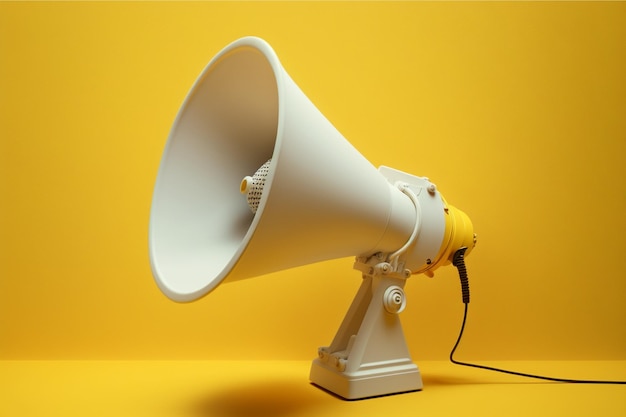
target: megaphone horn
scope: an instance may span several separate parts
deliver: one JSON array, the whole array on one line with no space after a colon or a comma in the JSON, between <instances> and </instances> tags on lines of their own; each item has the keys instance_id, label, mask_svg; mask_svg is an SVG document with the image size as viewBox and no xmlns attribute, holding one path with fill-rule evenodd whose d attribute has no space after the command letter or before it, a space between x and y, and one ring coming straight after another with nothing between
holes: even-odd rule
<instances>
[{"instance_id":1,"label":"megaphone horn","mask_svg":"<svg viewBox=\"0 0 626 417\"><path fill-rule=\"evenodd\" d=\"M260 38L248 37L231 43L211 60L188 93L170 132L155 184L151 211L149 237L151 266L158 285L167 296L176 301L191 301L204 296L223 282L239 280L310 263L348 256L356 256L355 267L368 277L355 302L355 311L365 313L371 300L372 308L379 308L378 297L384 300L386 312L396 314L403 310L402 281L413 273L428 273L450 261L453 252L462 246L473 247L473 233L471 223L465 214L448 205L430 180L385 167L377 169L358 152L315 107L285 71L271 47ZM388 367L363 365L367 358L383 363L386 359L367 353L368 339L379 331L382 339L389 338L389 347L403 345L404 339L395 319L367 324L380 330L364 333L354 342L349 332L369 323L368 314L350 313L355 322L342 327L330 351L322 350L312 370L311 380L350 399L393 391L419 389L421 382L417 368L404 356L403 377L396 378ZM348 344L359 352L344 366ZM385 284L373 291L372 282L384 278ZM383 327L392 325L396 329L393 337ZM408 355L405 348L390 355ZM346 381L357 389L346 391ZM342 365L336 369L328 364L333 361ZM365 377L378 383L358 382ZM380 380L389 386L381 391Z\"/></svg>"}]
</instances>

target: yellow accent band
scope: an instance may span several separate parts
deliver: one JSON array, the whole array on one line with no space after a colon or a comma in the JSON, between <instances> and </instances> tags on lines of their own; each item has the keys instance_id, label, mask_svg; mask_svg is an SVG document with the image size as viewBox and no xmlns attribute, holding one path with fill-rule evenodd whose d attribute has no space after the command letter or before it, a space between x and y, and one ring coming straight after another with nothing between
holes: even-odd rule
<instances>
[{"instance_id":1,"label":"yellow accent band","mask_svg":"<svg viewBox=\"0 0 626 417\"><path fill-rule=\"evenodd\" d=\"M459 249L463 247L467 247L466 255L470 254L476 243L476 235L473 230L473 225L467 214L453 206L448 204L442 196L444 204L444 213L446 224L443 241L439 252L435 260L428 269L430 273L439 267L451 263L454 253Z\"/></svg>"}]
</instances>

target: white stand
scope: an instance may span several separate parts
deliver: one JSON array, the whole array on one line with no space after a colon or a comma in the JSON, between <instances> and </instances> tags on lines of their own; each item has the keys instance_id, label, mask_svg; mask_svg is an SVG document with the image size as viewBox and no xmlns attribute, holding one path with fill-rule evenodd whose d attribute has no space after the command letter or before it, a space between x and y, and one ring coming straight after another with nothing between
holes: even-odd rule
<instances>
[{"instance_id":1,"label":"white stand","mask_svg":"<svg viewBox=\"0 0 626 417\"><path fill-rule=\"evenodd\" d=\"M319 357L313 361L310 376L311 382L337 395L350 400L418 390L423 387L420 371L412 361L407 347L398 314L403 310L406 303L403 288L410 271L402 274L390 272L388 263L379 263L373 267L357 261L355 268L364 271L363 282L332 343L329 347L318 348Z\"/></svg>"}]
</instances>

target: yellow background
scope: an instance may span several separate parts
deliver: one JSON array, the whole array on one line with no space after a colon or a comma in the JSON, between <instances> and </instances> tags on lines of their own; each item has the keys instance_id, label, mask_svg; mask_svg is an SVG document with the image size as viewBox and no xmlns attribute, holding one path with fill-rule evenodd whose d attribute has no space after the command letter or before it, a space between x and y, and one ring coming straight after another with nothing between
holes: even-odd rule
<instances>
[{"instance_id":1,"label":"yellow background","mask_svg":"<svg viewBox=\"0 0 626 417\"><path fill-rule=\"evenodd\" d=\"M311 359L319 345L328 345L361 281L351 267L352 259L335 260L223 286L197 303L175 304L161 294L152 279L148 261L147 232L152 188L169 128L191 84L210 58L230 41L249 34L263 37L274 47L288 72L330 121L375 165L383 164L432 179L450 203L470 214L480 241L468 260L472 291L469 322L459 356L477 360L626 359L626 3L259 3L0 3L0 359ZM415 361L445 359L456 337L463 312L457 274L450 268L439 271L433 280L418 275L407 282L408 306L402 317L408 342Z\"/></svg>"},{"instance_id":2,"label":"yellow background","mask_svg":"<svg viewBox=\"0 0 626 417\"><path fill-rule=\"evenodd\" d=\"M423 391L356 401L342 401L305 382L310 361L96 361L0 361L0 387L5 398L0 403L0 414L13 417L56 415L66 417L111 417L317 417L321 416L366 417L394 416L407 417L418 415L437 417L464 416L489 417L520 417L535 416L558 417L623 417L626 413L623 386L542 383L513 376L460 367L443 361L420 361L425 386ZM523 367L526 371L565 376L594 376L598 378L623 378L626 361L559 362L546 361L498 362L493 365L515 368Z\"/></svg>"}]
</instances>

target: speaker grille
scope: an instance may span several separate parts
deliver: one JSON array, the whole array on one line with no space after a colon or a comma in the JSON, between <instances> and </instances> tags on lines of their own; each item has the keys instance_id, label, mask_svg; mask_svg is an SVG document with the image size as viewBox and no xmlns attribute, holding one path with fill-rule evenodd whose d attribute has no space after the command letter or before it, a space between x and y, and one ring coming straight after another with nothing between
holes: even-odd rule
<instances>
[{"instance_id":1,"label":"speaker grille","mask_svg":"<svg viewBox=\"0 0 626 417\"><path fill-rule=\"evenodd\" d=\"M270 159L262 165L255 173L251 178L248 183L246 188L247 196L247 201L250 208L253 213L256 213L260 202L267 177L269 173L269 169L271 161Z\"/></svg>"}]
</instances>

